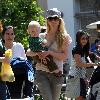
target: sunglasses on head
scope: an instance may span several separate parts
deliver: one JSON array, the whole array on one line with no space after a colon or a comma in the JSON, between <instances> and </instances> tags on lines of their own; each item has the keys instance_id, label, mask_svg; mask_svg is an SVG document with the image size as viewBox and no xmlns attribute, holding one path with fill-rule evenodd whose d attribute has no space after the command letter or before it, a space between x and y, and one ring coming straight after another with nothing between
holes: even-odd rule
<instances>
[{"instance_id":1,"label":"sunglasses on head","mask_svg":"<svg viewBox=\"0 0 100 100\"><path fill-rule=\"evenodd\" d=\"M49 17L46 19L50 21L54 20L55 21L60 19L56 16L54 17Z\"/></svg>"}]
</instances>

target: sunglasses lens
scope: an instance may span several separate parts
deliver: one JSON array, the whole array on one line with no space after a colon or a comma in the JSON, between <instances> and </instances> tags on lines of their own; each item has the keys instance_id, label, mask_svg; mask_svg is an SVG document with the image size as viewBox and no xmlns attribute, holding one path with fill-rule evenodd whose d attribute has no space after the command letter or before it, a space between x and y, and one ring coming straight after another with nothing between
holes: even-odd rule
<instances>
[{"instance_id":1,"label":"sunglasses lens","mask_svg":"<svg viewBox=\"0 0 100 100\"><path fill-rule=\"evenodd\" d=\"M50 21L54 20L55 21L59 19L58 17L50 17L46 19Z\"/></svg>"},{"instance_id":2,"label":"sunglasses lens","mask_svg":"<svg viewBox=\"0 0 100 100\"><path fill-rule=\"evenodd\" d=\"M59 18L58 17L54 17L54 20L58 20Z\"/></svg>"},{"instance_id":3,"label":"sunglasses lens","mask_svg":"<svg viewBox=\"0 0 100 100\"><path fill-rule=\"evenodd\" d=\"M88 40L88 37L83 37L82 40Z\"/></svg>"},{"instance_id":4,"label":"sunglasses lens","mask_svg":"<svg viewBox=\"0 0 100 100\"><path fill-rule=\"evenodd\" d=\"M48 18L46 19L50 21L54 18L50 17Z\"/></svg>"}]
</instances>

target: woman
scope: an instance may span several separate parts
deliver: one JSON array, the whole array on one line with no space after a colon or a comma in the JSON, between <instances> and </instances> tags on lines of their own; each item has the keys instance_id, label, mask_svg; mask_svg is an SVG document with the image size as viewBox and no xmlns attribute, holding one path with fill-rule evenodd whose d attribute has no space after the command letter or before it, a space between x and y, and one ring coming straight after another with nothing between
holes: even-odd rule
<instances>
[{"instance_id":1,"label":"woman","mask_svg":"<svg viewBox=\"0 0 100 100\"><path fill-rule=\"evenodd\" d=\"M7 89L6 85L4 81L3 82L0 75L0 100L6 100L7 94ZM1 42L0 44L0 71L1 73L1 68L2 62L10 64L10 62L9 58L7 58L3 57L2 46ZM0 23L0 33L1 33L3 29L2 26L1 21Z\"/></svg>"},{"instance_id":2,"label":"woman","mask_svg":"<svg viewBox=\"0 0 100 100\"><path fill-rule=\"evenodd\" d=\"M4 51L8 49L12 49L12 56L11 60L14 58L18 57L22 58L26 60L27 59L25 53L25 51L23 45L21 43L15 42L14 41L15 36L14 29L12 26L8 26L4 27L2 34L2 43L4 47ZM32 88L32 83L29 82L26 76L26 71L25 73L24 69L20 68L20 70L16 72L16 69L14 72L15 77L15 81L13 82L7 82L7 84L10 94L11 98L18 99L16 98L21 98L21 93L24 80L25 81L27 81L24 83L27 83L27 86L25 85L27 88L29 86L30 87L30 83ZM30 96L29 93L31 91L32 93L31 89L31 87L30 90L24 90L26 91L26 95L28 92L28 95L25 96Z\"/></svg>"},{"instance_id":3,"label":"woman","mask_svg":"<svg viewBox=\"0 0 100 100\"><path fill-rule=\"evenodd\" d=\"M98 64L93 63L90 61L90 63L85 62L87 61L87 57L89 61L90 60L89 57L88 58L89 53L89 49L90 45L89 41L89 37L88 33L81 30L79 30L76 35L76 45L73 49L72 51L73 59L73 65L70 70L69 73L68 79L69 77L69 79L73 79L75 78L79 79L79 81L77 85L78 88L76 89L74 89L75 82L75 80L73 85L72 88L76 91L71 91L70 89L71 93L75 94L76 92L78 93L79 91L79 95L78 95L75 97L73 97L77 99L75 100L85 100L86 96L86 86L85 82L86 76L85 77L86 72L86 68L93 66L95 66Z\"/></svg>"},{"instance_id":4,"label":"woman","mask_svg":"<svg viewBox=\"0 0 100 100\"><path fill-rule=\"evenodd\" d=\"M49 51L39 52L40 53L35 53L29 50L28 50L26 54L29 56L34 56L38 55L41 60L45 61L46 64L47 55L49 55L53 56L53 60L54 60L58 67L58 69L53 71L54 72L50 72L48 68L48 66L46 66L41 63L37 63L36 66L36 84L37 84L41 94L44 100L59 100L60 95L63 81L63 75L62 77L63 71L63 62L67 57L68 59L68 51L69 45L71 42L72 41L71 38L67 32L66 32L63 19L61 17L61 12L59 11L55 8L48 10L47 11L47 18L46 16L47 24L47 31L46 33L42 33L41 32L40 37L46 39L47 41L47 45L49 49Z\"/></svg>"}]
</instances>

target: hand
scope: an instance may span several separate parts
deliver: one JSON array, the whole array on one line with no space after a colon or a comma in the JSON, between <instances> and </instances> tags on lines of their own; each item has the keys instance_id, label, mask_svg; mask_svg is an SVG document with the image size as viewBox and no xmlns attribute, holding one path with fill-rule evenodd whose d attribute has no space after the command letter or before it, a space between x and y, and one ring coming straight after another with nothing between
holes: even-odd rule
<instances>
[{"instance_id":1,"label":"hand","mask_svg":"<svg viewBox=\"0 0 100 100\"><path fill-rule=\"evenodd\" d=\"M10 58L8 57L4 57L3 62L4 63L10 64Z\"/></svg>"},{"instance_id":2,"label":"hand","mask_svg":"<svg viewBox=\"0 0 100 100\"><path fill-rule=\"evenodd\" d=\"M29 49L28 49L26 53L27 56L31 56L32 57L37 55L37 54L33 52Z\"/></svg>"},{"instance_id":3,"label":"hand","mask_svg":"<svg viewBox=\"0 0 100 100\"><path fill-rule=\"evenodd\" d=\"M53 71L53 73L57 73L61 70L57 69Z\"/></svg>"},{"instance_id":4,"label":"hand","mask_svg":"<svg viewBox=\"0 0 100 100\"><path fill-rule=\"evenodd\" d=\"M44 51L42 52L38 52L37 54L39 58L41 61L41 63L47 64L47 60L50 60L48 56L49 54L49 52L48 51Z\"/></svg>"},{"instance_id":5,"label":"hand","mask_svg":"<svg viewBox=\"0 0 100 100\"><path fill-rule=\"evenodd\" d=\"M100 66L100 62L99 62L95 64L98 66Z\"/></svg>"},{"instance_id":6,"label":"hand","mask_svg":"<svg viewBox=\"0 0 100 100\"><path fill-rule=\"evenodd\" d=\"M37 54L39 57L39 59L44 59L50 54L49 51L45 51L41 52L38 52Z\"/></svg>"},{"instance_id":7,"label":"hand","mask_svg":"<svg viewBox=\"0 0 100 100\"><path fill-rule=\"evenodd\" d=\"M47 41L48 40L44 39L41 44L43 47L47 46Z\"/></svg>"}]
</instances>

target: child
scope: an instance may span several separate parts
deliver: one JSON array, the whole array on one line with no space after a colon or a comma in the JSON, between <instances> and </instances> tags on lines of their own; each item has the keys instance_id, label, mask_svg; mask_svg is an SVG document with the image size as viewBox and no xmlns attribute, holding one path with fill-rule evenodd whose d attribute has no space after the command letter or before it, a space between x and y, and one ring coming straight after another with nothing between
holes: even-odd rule
<instances>
[{"instance_id":1,"label":"child","mask_svg":"<svg viewBox=\"0 0 100 100\"><path fill-rule=\"evenodd\" d=\"M36 21L31 21L28 26L28 33L30 34L29 41L29 49L30 47L31 51L36 52L41 52L46 50L47 51L49 47L47 47L47 40L45 39L41 39L43 38L39 37L40 29L41 31L40 24ZM40 62L46 66L48 66L48 68L51 72L57 69L57 65L56 64L53 60L53 57L49 55L48 55L46 59L45 57L46 61L46 62L38 58L40 57L36 56L33 58L33 59L38 62ZM52 68L51 66L49 68L49 64L50 65L52 64Z\"/></svg>"}]
</instances>

